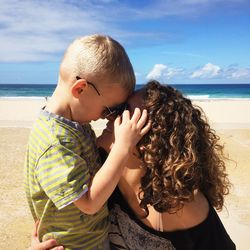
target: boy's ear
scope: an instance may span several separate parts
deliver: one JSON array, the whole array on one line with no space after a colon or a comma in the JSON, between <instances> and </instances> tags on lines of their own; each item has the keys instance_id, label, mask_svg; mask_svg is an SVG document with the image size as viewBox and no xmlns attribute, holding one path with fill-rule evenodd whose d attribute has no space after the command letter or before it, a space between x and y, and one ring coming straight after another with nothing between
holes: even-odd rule
<instances>
[{"instance_id":1,"label":"boy's ear","mask_svg":"<svg viewBox=\"0 0 250 250\"><path fill-rule=\"evenodd\" d=\"M76 81L75 81L71 88L72 95L76 98L79 98L82 92L83 92L87 85L86 81L84 79L80 79Z\"/></svg>"}]
</instances>

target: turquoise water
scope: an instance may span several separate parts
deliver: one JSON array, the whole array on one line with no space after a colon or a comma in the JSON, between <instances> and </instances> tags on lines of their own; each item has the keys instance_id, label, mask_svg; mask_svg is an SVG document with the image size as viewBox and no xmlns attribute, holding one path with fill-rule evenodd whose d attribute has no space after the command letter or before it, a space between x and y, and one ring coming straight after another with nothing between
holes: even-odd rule
<instances>
[{"instance_id":1,"label":"turquoise water","mask_svg":"<svg viewBox=\"0 0 250 250\"><path fill-rule=\"evenodd\" d=\"M178 85L171 85L181 91L187 96L192 99L209 99L220 98L224 99L237 98L250 98L250 84L182 84ZM0 98L42 98L51 96L55 88L55 85L43 84L44 85L38 84L0 84ZM143 85L136 85L136 89L143 87Z\"/></svg>"}]
</instances>

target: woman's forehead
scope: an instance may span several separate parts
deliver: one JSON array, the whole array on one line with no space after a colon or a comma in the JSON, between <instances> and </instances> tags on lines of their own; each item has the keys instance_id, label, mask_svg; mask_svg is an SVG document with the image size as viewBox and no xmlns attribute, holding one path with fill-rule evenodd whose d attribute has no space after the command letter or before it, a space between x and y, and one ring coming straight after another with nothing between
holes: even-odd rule
<instances>
[{"instance_id":1,"label":"woman's forehead","mask_svg":"<svg viewBox=\"0 0 250 250\"><path fill-rule=\"evenodd\" d=\"M143 92L142 90L138 90L136 91L129 97L128 101L127 101L131 108L132 109L134 109L136 107L143 108L144 104L143 97Z\"/></svg>"}]
</instances>

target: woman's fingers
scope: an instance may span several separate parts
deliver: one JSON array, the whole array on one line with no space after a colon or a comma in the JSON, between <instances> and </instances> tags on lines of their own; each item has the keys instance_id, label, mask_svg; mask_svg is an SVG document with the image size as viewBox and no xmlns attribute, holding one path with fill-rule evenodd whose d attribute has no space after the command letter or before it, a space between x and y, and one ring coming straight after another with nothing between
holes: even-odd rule
<instances>
[{"instance_id":1,"label":"woman's fingers","mask_svg":"<svg viewBox=\"0 0 250 250\"><path fill-rule=\"evenodd\" d=\"M58 246L56 247L49 250L64 250L64 247L62 246Z\"/></svg>"},{"instance_id":2,"label":"woman's fingers","mask_svg":"<svg viewBox=\"0 0 250 250\"><path fill-rule=\"evenodd\" d=\"M37 231L38 232L39 221L38 219L35 223L35 227L34 227L32 232L32 236L36 237L38 235Z\"/></svg>"},{"instance_id":3,"label":"woman's fingers","mask_svg":"<svg viewBox=\"0 0 250 250\"><path fill-rule=\"evenodd\" d=\"M40 250L48 250L52 248L54 249L58 249L57 243L56 240L52 239L48 240L44 242L40 243Z\"/></svg>"},{"instance_id":4,"label":"woman's fingers","mask_svg":"<svg viewBox=\"0 0 250 250\"><path fill-rule=\"evenodd\" d=\"M35 243L33 240L31 247L30 246L29 250L64 250L64 247L62 246L57 246L57 243L55 239L51 239L44 242L40 242L38 239Z\"/></svg>"},{"instance_id":5,"label":"woman's fingers","mask_svg":"<svg viewBox=\"0 0 250 250\"><path fill-rule=\"evenodd\" d=\"M30 246L29 250L64 250L64 247L62 246L57 246L57 243L55 239L50 239L44 242L40 242L38 236L38 232L39 222L41 221L37 220L35 224L35 226L32 232L31 237L31 248Z\"/></svg>"}]
</instances>

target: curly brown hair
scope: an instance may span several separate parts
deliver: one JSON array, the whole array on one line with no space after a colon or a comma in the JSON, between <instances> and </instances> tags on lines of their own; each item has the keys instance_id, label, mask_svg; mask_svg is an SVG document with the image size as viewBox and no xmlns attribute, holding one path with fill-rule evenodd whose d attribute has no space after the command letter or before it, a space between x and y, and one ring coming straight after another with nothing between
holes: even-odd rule
<instances>
[{"instance_id":1,"label":"curly brown hair","mask_svg":"<svg viewBox=\"0 0 250 250\"><path fill-rule=\"evenodd\" d=\"M162 85L156 81L151 81L145 86L143 95L145 107L148 111L149 118L152 122L152 128L142 139L137 146L139 153L139 157L146 172L141 181L141 189L139 195L140 201L140 206L148 213L147 205L152 205L159 212L166 212L173 213L182 208L185 202L193 201L194 193L197 189L202 192L210 202L212 206L219 210L222 209L224 201L224 195L228 194L230 185L226 172L225 160L226 158L223 153L223 146L218 143L219 139L214 130L210 128L206 118L201 108L194 106L190 100L186 98L177 90L170 86Z\"/></svg>"}]
</instances>

